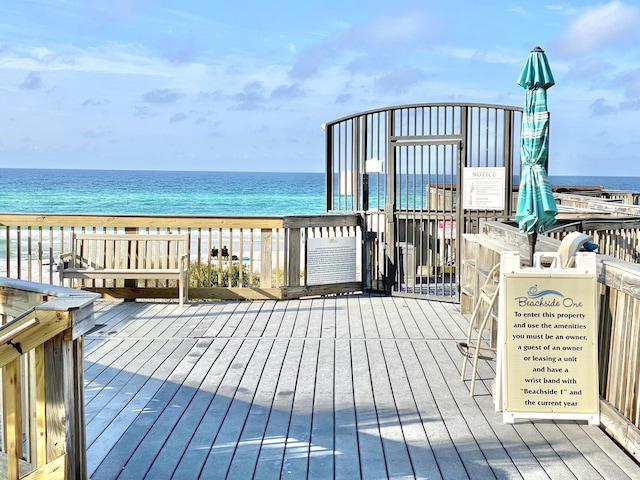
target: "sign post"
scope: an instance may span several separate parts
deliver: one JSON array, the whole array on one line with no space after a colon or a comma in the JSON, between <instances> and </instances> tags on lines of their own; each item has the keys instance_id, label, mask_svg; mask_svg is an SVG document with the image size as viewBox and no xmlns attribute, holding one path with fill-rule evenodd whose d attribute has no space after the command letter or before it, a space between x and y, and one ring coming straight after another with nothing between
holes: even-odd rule
<instances>
[{"instance_id":1,"label":"sign post","mask_svg":"<svg viewBox=\"0 0 640 480\"><path fill-rule=\"evenodd\" d=\"M580 252L576 254L576 267L560 268L560 258L558 254L537 253L534 268L520 268L520 256L514 252L509 252L501 258L501 323L499 344L503 395L503 422L512 424L516 418L544 419L585 419L592 425L599 425L599 402L597 356L596 273L594 253ZM555 258L555 268L542 268L540 264L543 257Z\"/></svg>"}]
</instances>

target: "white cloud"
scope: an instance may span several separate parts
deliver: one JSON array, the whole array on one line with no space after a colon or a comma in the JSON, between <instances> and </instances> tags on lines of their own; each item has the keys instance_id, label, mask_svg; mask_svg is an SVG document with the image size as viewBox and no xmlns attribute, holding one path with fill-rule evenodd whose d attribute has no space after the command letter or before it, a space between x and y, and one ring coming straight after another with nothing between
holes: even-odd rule
<instances>
[{"instance_id":1,"label":"white cloud","mask_svg":"<svg viewBox=\"0 0 640 480\"><path fill-rule=\"evenodd\" d=\"M589 111L594 115L604 115L612 113L615 113L616 109L612 106L603 98L599 98L590 105L589 106Z\"/></svg>"},{"instance_id":2,"label":"white cloud","mask_svg":"<svg viewBox=\"0 0 640 480\"><path fill-rule=\"evenodd\" d=\"M508 12L509 11L518 15L526 18L531 16L531 15L528 10L527 11L524 7L519 6L515 6L508 8Z\"/></svg>"},{"instance_id":3,"label":"white cloud","mask_svg":"<svg viewBox=\"0 0 640 480\"><path fill-rule=\"evenodd\" d=\"M582 60L581 60L569 65L566 75L566 79L573 81L599 79L608 72L613 71L614 67L608 60L600 56L595 56Z\"/></svg>"},{"instance_id":4,"label":"white cloud","mask_svg":"<svg viewBox=\"0 0 640 480\"><path fill-rule=\"evenodd\" d=\"M552 4L545 7L546 9L557 14L564 15L574 15L577 13L577 9L566 4Z\"/></svg>"},{"instance_id":5,"label":"white cloud","mask_svg":"<svg viewBox=\"0 0 640 480\"><path fill-rule=\"evenodd\" d=\"M99 20L108 23L118 22L130 17L134 14L141 4L146 3L146 0L111 0L107 2L99 0L87 0L86 5L91 13Z\"/></svg>"},{"instance_id":6,"label":"white cloud","mask_svg":"<svg viewBox=\"0 0 640 480\"><path fill-rule=\"evenodd\" d=\"M625 4L617 0L587 8L573 21L565 33L561 36L559 44L559 52L569 57L573 57L591 53L604 48L625 45L632 45L640 39L640 7Z\"/></svg>"},{"instance_id":7,"label":"white cloud","mask_svg":"<svg viewBox=\"0 0 640 480\"><path fill-rule=\"evenodd\" d=\"M526 58L526 53L524 58L522 52L512 52L492 50L482 50L474 48L470 48L447 46L439 46L433 50L443 56L463 60L481 61L490 64L517 65L523 65Z\"/></svg>"},{"instance_id":8,"label":"white cloud","mask_svg":"<svg viewBox=\"0 0 640 480\"><path fill-rule=\"evenodd\" d=\"M618 82L625 90L626 97L632 99L640 100L640 68L637 68L623 73L618 77Z\"/></svg>"},{"instance_id":9,"label":"white cloud","mask_svg":"<svg viewBox=\"0 0 640 480\"><path fill-rule=\"evenodd\" d=\"M379 77L375 82L375 86L378 92L386 93L387 92L391 92L397 94L407 93L410 89L424 80L425 76L423 72L413 67L407 66L403 66L387 73Z\"/></svg>"},{"instance_id":10,"label":"white cloud","mask_svg":"<svg viewBox=\"0 0 640 480\"><path fill-rule=\"evenodd\" d=\"M520 2L498 5L494 3L460 6L462 2L400 0L390 7L388 2L369 2L366 7L336 2L321 6L278 7L254 1L254 10L241 14L234 3L184 2L173 11L152 0L41 0L12 3L14 14L0 20L0 98L5 115L0 124L6 134L0 142L20 153L20 139L30 137L28 144L46 152L61 151L60 158L77 158L94 148L110 158L129 158L145 169L147 157L172 159L178 151L202 152L202 158L233 156L225 147L250 140L285 171L287 158L300 157L283 138L296 138L308 157L318 160L309 169L323 170L324 142L318 125L353 113L408 103L452 101L521 105L525 95L515 82L531 47L540 44L547 52L557 83L550 96L556 132L566 128L566 134L555 135L551 146L557 154L575 151L584 139L576 137L575 126L588 117L601 123L598 128L622 144L634 135L624 129L640 108L639 38L634 27L640 23L640 0L554 0L555 4L538 7ZM594 136L592 127L585 127L580 135ZM560 39L564 58L552 39ZM260 129L270 124L272 133ZM204 162L202 168L216 168Z\"/></svg>"},{"instance_id":11,"label":"white cloud","mask_svg":"<svg viewBox=\"0 0 640 480\"><path fill-rule=\"evenodd\" d=\"M147 92L143 95L143 100L148 103L159 104L172 103L178 100L182 95L178 92L168 89L156 89L151 91Z\"/></svg>"},{"instance_id":12,"label":"white cloud","mask_svg":"<svg viewBox=\"0 0 640 480\"><path fill-rule=\"evenodd\" d=\"M37 72L30 72L25 79L20 85L20 88L24 90L37 90L41 88L43 83L40 74Z\"/></svg>"},{"instance_id":13,"label":"white cloud","mask_svg":"<svg viewBox=\"0 0 640 480\"><path fill-rule=\"evenodd\" d=\"M382 49L403 47L408 48L414 48L418 45L422 45L429 40L434 27L433 22L423 11L406 11L391 15L381 15L369 23L349 29L343 36L342 41L347 46L368 49Z\"/></svg>"}]
</instances>

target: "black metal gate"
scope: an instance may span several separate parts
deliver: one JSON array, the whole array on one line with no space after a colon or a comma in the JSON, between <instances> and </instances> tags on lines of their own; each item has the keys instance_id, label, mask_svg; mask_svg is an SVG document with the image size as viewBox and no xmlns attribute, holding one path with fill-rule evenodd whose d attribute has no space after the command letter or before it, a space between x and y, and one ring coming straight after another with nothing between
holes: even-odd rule
<instances>
[{"instance_id":1,"label":"black metal gate","mask_svg":"<svg viewBox=\"0 0 640 480\"><path fill-rule=\"evenodd\" d=\"M406 139L393 139L394 145L391 151L393 159L389 166L394 170L388 172L388 190L390 203L385 206L385 211L394 213L387 217L388 243L392 246L394 273L391 294L414 294L426 296L445 297L457 300L458 296L456 285L457 231L460 220L458 216L461 211L456 208L461 156L461 139L416 140Z\"/></svg>"},{"instance_id":2,"label":"black metal gate","mask_svg":"<svg viewBox=\"0 0 640 480\"><path fill-rule=\"evenodd\" d=\"M365 112L333 121L323 126L326 132L326 211L361 213L364 219L362 266L364 288L396 295L425 296L454 301L459 299L457 275L459 257L458 239L465 233L477 233L481 219L508 220L514 209L513 188L520 170L519 147L521 108L480 104L446 104L441 103L398 106ZM501 169L502 184L498 188L504 195L504 202L498 209L466 208L460 200L465 190L465 168Z\"/></svg>"}]
</instances>

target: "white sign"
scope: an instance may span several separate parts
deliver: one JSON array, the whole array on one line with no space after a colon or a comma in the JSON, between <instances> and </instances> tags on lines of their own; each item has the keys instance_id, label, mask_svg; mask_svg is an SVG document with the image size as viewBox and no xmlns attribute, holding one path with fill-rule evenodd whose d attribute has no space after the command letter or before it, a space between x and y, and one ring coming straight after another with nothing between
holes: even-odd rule
<instances>
[{"instance_id":1,"label":"white sign","mask_svg":"<svg viewBox=\"0 0 640 480\"><path fill-rule=\"evenodd\" d=\"M339 177L339 195L348 196L353 194L353 173L350 171L341 171Z\"/></svg>"},{"instance_id":2,"label":"white sign","mask_svg":"<svg viewBox=\"0 0 640 480\"><path fill-rule=\"evenodd\" d=\"M437 230L438 238L443 239L456 239L456 220L438 220L437 226Z\"/></svg>"},{"instance_id":3,"label":"white sign","mask_svg":"<svg viewBox=\"0 0 640 480\"><path fill-rule=\"evenodd\" d=\"M593 258L582 257L580 268L519 268L519 254L515 258L516 262L508 266L509 257L503 257L502 267L506 267L500 289L501 307L501 350L504 400L503 407L503 420L509 424L518 418L583 419L594 425L599 424L599 407L597 349L598 342L596 297L595 254L591 253Z\"/></svg>"},{"instance_id":4,"label":"white sign","mask_svg":"<svg viewBox=\"0 0 640 480\"><path fill-rule=\"evenodd\" d=\"M309 238L307 241L307 285L319 285L352 282L356 282L356 237L332 237L328 238Z\"/></svg>"},{"instance_id":5,"label":"white sign","mask_svg":"<svg viewBox=\"0 0 640 480\"><path fill-rule=\"evenodd\" d=\"M505 167L467 167L464 169L463 194L463 208L470 210L504 210L505 206Z\"/></svg>"}]
</instances>

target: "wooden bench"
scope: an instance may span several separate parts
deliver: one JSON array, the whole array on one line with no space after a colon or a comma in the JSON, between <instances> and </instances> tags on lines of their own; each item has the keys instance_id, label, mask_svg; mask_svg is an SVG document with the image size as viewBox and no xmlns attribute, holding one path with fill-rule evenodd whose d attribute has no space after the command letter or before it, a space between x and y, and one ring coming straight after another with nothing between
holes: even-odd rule
<instances>
[{"instance_id":1,"label":"wooden bench","mask_svg":"<svg viewBox=\"0 0 640 480\"><path fill-rule=\"evenodd\" d=\"M175 234L138 234L96 233L73 233L71 240L71 252L60 254L58 267L60 276L60 284L64 285L65 280L79 279L84 280L107 279L118 280L177 280L179 300L181 307L188 296L189 269L188 246L189 235Z\"/></svg>"}]
</instances>

